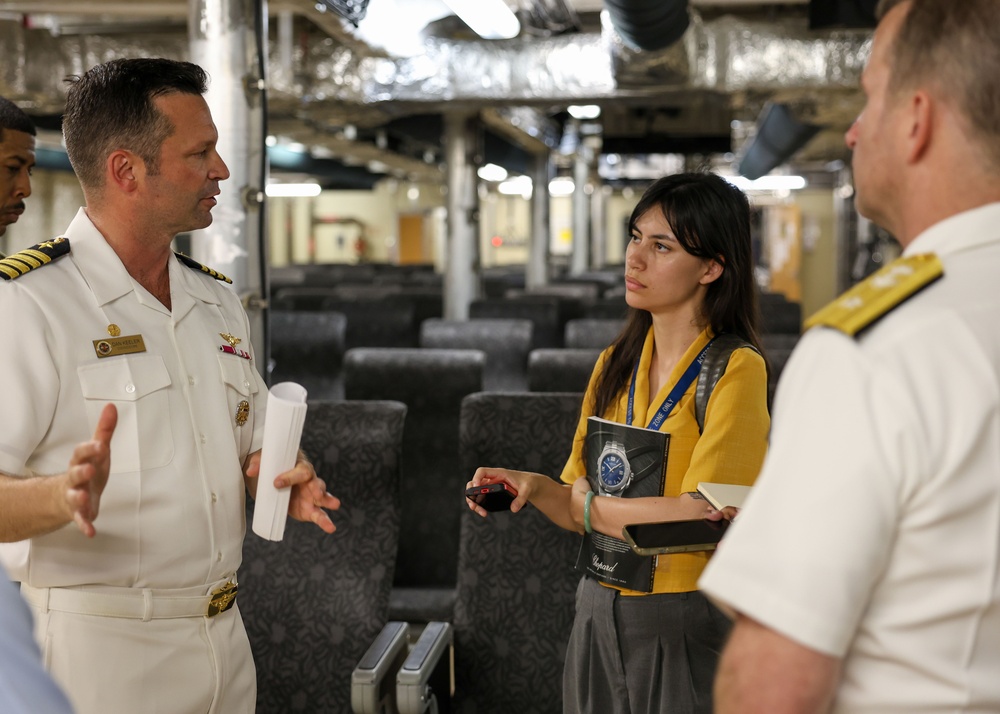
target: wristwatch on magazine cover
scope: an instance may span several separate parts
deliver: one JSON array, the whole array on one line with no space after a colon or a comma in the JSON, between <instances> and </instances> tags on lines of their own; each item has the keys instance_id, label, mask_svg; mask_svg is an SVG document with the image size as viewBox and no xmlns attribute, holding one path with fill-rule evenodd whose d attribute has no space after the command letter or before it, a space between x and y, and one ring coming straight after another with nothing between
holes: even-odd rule
<instances>
[{"instance_id":1,"label":"wristwatch on magazine cover","mask_svg":"<svg viewBox=\"0 0 1000 714\"><path fill-rule=\"evenodd\" d=\"M654 463L642 469L640 473L636 473L632 468L628 456L634 457L653 451L656 447L648 446L641 446L632 450L632 454L627 454L623 444L613 439L606 443L598 459L598 482L600 493L607 495L619 496L635 481L640 480L659 465Z\"/></svg>"},{"instance_id":2,"label":"wristwatch on magazine cover","mask_svg":"<svg viewBox=\"0 0 1000 714\"><path fill-rule=\"evenodd\" d=\"M598 477L600 490L607 494L617 494L627 488L631 482L633 474L623 444L614 440L606 442L598 460Z\"/></svg>"}]
</instances>

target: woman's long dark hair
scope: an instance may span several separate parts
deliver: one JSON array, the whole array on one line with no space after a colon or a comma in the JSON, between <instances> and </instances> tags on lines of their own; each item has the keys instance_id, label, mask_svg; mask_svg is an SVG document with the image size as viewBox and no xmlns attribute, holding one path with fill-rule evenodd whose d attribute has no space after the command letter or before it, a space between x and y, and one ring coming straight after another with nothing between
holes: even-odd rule
<instances>
[{"instance_id":1,"label":"woman's long dark hair","mask_svg":"<svg viewBox=\"0 0 1000 714\"><path fill-rule=\"evenodd\" d=\"M652 208L661 209L679 244L692 256L718 260L723 267L722 275L708 285L703 306L703 316L715 334L732 333L746 340L763 355L758 333L759 313L757 293L753 277L749 202L744 193L718 175L707 173L683 173L657 179L645 192L632 212L629 223L630 239L638 220ZM595 415L602 416L629 382L634 366L640 355L652 318L648 311L629 308L625 327L613 343L613 349L605 364L596 386Z\"/></svg>"}]
</instances>

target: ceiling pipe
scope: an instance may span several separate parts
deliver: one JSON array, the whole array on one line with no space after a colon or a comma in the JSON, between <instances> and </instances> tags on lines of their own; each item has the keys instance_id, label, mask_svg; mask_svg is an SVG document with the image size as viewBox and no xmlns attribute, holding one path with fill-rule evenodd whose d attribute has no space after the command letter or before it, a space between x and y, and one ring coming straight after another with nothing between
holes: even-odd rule
<instances>
[{"instance_id":1,"label":"ceiling pipe","mask_svg":"<svg viewBox=\"0 0 1000 714\"><path fill-rule=\"evenodd\" d=\"M738 170L741 175L752 180L765 176L773 169L789 160L796 152L807 144L820 130L820 126L801 121L795 117L791 108L785 104L772 102L766 105L757 121L755 135L746 146L738 165Z\"/></svg>"},{"instance_id":2,"label":"ceiling pipe","mask_svg":"<svg viewBox=\"0 0 1000 714\"><path fill-rule=\"evenodd\" d=\"M656 51L665 49L679 40L689 27L688 0L604 0L605 6L615 29L626 43L633 48L646 51Z\"/></svg>"}]
</instances>

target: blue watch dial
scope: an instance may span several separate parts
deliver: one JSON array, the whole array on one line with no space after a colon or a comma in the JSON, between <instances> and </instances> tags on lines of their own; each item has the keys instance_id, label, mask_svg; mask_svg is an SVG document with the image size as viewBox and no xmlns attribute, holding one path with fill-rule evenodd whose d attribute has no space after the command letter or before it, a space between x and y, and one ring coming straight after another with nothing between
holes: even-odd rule
<instances>
[{"instance_id":1,"label":"blue watch dial","mask_svg":"<svg viewBox=\"0 0 1000 714\"><path fill-rule=\"evenodd\" d=\"M622 482L625 477L625 465L621 458L614 454L608 454L602 459L600 467L600 481L607 487L612 488L618 486Z\"/></svg>"}]
</instances>

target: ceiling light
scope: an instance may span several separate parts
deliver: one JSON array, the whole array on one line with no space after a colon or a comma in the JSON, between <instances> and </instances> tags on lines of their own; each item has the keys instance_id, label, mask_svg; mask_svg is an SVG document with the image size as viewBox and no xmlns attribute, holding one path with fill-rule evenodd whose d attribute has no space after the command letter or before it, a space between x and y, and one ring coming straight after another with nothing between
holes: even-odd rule
<instances>
[{"instance_id":1,"label":"ceiling light","mask_svg":"<svg viewBox=\"0 0 1000 714\"><path fill-rule=\"evenodd\" d=\"M265 193L268 197L314 197L319 195L321 191L321 187L316 183L271 183L266 186Z\"/></svg>"},{"instance_id":2,"label":"ceiling light","mask_svg":"<svg viewBox=\"0 0 1000 714\"><path fill-rule=\"evenodd\" d=\"M732 184L745 191L767 191L796 190L806 188L807 182L804 177L796 175L770 175L751 180L743 176L736 175L723 177Z\"/></svg>"},{"instance_id":3,"label":"ceiling light","mask_svg":"<svg viewBox=\"0 0 1000 714\"><path fill-rule=\"evenodd\" d=\"M500 183L497 188L498 192L504 195L520 195L527 199L531 197L533 185L530 177L525 175L521 175L509 179Z\"/></svg>"},{"instance_id":4,"label":"ceiling light","mask_svg":"<svg viewBox=\"0 0 1000 714\"><path fill-rule=\"evenodd\" d=\"M572 105L567 108L567 110L571 117L580 120L590 120L595 119L601 115L601 108L597 105Z\"/></svg>"},{"instance_id":5,"label":"ceiling light","mask_svg":"<svg viewBox=\"0 0 1000 714\"><path fill-rule=\"evenodd\" d=\"M575 187L574 181L570 178L566 177L558 177L551 180L549 184L549 193L553 196L567 196L573 194Z\"/></svg>"},{"instance_id":6,"label":"ceiling light","mask_svg":"<svg viewBox=\"0 0 1000 714\"><path fill-rule=\"evenodd\" d=\"M444 0L445 4L474 31L483 38L491 40L500 39L510 39L516 36L520 30L520 23L515 15L503 0Z\"/></svg>"},{"instance_id":7,"label":"ceiling light","mask_svg":"<svg viewBox=\"0 0 1000 714\"><path fill-rule=\"evenodd\" d=\"M478 169L477 174L479 178L485 181L496 182L504 181L507 178L508 174L507 170L500 166L490 163L488 163Z\"/></svg>"}]
</instances>

